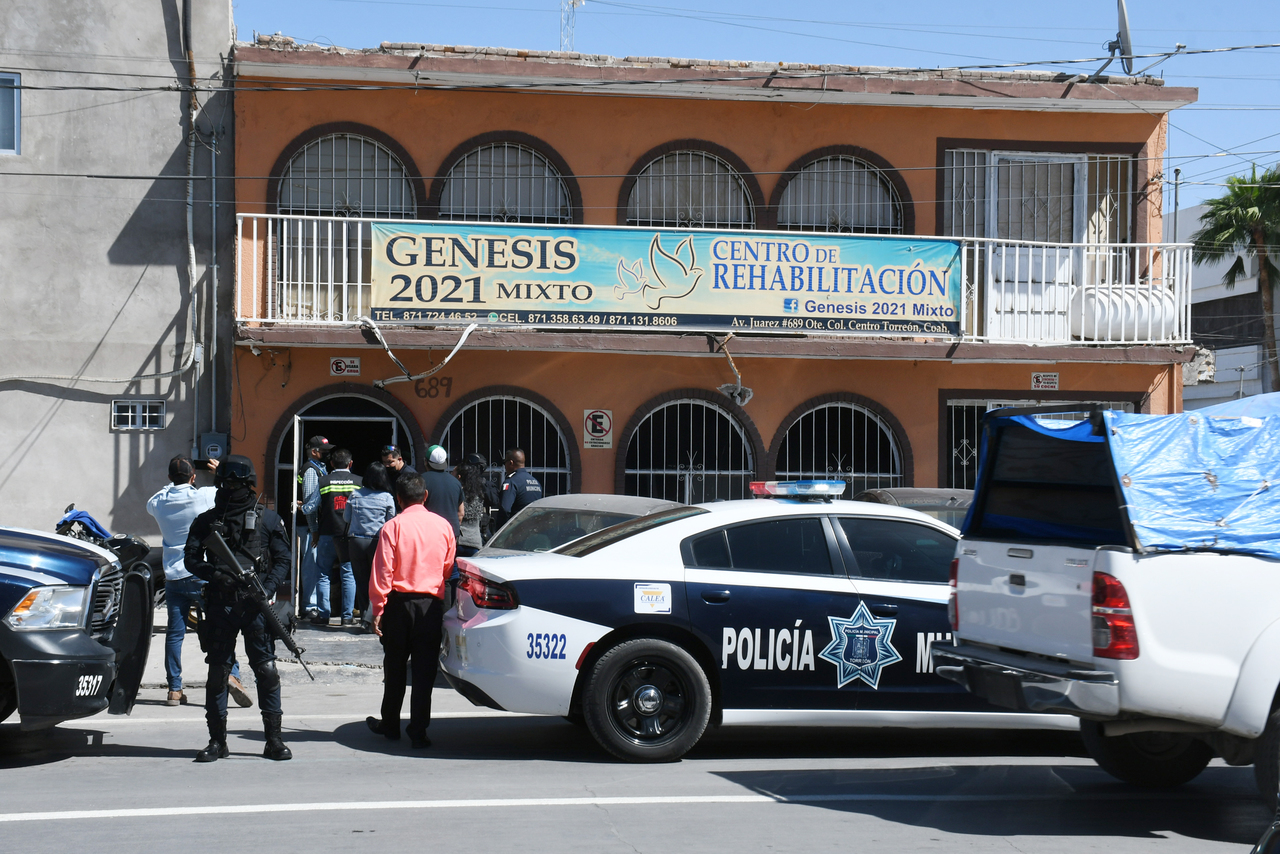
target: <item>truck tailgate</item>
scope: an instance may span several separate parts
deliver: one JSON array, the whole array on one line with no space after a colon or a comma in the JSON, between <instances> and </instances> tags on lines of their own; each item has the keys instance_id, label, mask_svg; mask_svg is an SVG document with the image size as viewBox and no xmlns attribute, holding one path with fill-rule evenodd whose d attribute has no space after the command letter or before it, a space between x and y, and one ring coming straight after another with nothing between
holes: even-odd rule
<instances>
[{"instance_id":1,"label":"truck tailgate","mask_svg":"<svg viewBox=\"0 0 1280 854\"><path fill-rule=\"evenodd\" d=\"M962 541L957 578L958 638L1087 664L1093 660L1091 609L1093 549L1057 545L1029 544L1025 545L967 539Z\"/></svg>"}]
</instances>

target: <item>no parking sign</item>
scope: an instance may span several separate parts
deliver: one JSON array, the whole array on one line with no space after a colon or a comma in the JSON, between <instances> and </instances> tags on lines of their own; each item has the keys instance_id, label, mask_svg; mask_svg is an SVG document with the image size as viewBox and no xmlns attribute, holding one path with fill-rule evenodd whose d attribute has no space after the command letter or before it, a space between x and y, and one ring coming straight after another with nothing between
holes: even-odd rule
<instances>
[{"instance_id":1,"label":"no parking sign","mask_svg":"<svg viewBox=\"0 0 1280 854\"><path fill-rule=\"evenodd\" d=\"M596 410L584 410L584 421L583 440L584 448L591 449L612 449L613 423L611 410L594 409Z\"/></svg>"}]
</instances>

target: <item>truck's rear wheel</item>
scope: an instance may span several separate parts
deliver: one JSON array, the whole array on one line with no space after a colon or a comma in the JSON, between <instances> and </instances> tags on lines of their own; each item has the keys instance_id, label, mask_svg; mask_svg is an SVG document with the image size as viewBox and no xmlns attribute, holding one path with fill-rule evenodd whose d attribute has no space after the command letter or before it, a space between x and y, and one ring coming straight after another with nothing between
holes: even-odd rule
<instances>
[{"instance_id":1,"label":"truck's rear wheel","mask_svg":"<svg viewBox=\"0 0 1280 854\"><path fill-rule=\"evenodd\" d=\"M1275 810L1277 806L1277 791L1280 786L1280 710L1271 713L1263 733L1256 746L1254 761L1255 778L1261 797L1269 810Z\"/></svg>"},{"instance_id":2,"label":"truck's rear wheel","mask_svg":"<svg viewBox=\"0 0 1280 854\"><path fill-rule=\"evenodd\" d=\"M1089 754L1104 771L1121 780L1135 785L1156 788L1172 788L1188 782L1198 776L1213 757L1213 751L1207 744L1184 733L1151 732L1135 733L1118 736L1105 736L1102 723L1081 720L1081 734Z\"/></svg>"}]
</instances>

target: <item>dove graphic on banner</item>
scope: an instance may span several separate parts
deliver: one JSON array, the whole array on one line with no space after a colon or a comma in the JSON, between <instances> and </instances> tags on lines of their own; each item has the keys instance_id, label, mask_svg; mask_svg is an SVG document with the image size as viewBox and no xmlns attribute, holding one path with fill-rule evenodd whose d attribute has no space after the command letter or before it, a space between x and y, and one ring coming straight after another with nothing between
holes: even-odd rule
<instances>
[{"instance_id":1,"label":"dove graphic on banner","mask_svg":"<svg viewBox=\"0 0 1280 854\"><path fill-rule=\"evenodd\" d=\"M626 265L622 259L618 263L619 285L615 286L615 294L620 300L633 293L639 293L649 309L658 311L663 300L684 298L693 292L705 271L698 266L692 237L687 237L678 244L673 254L662 248L659 235L654 235L650 245L649 258L650 269L657 285L644 275L642 260L637 260L631 265ZM633 283L630 287L621 282L625 279Z\"/></svg>"}]
</instances>

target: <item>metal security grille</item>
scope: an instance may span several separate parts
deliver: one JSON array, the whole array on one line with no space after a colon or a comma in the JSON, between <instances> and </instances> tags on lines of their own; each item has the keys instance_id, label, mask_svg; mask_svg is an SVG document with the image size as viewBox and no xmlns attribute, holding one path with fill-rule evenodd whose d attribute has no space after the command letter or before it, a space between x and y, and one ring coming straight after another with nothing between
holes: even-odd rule
<instances>
[{"instance_id":1,"label":"metal security grille","mask_svg":"<svg viewBox=\"0 0 1280 854\"><path fill-rule=\"evenodd\" d=\"M903 231L902 207L897 191L882 171L862 160L851 156L832 156L819 159L807 165L787 183L779 204L778 225L779 229L846 233L899 234Z\"/></svg>"},{"instance_id":2,"label":"metal security grille","mask_svg":"<svg viewBox=\"0 0 1280 854\"><path fill-rule=\"evenodd\" d=\"M707 152L683 150L664 154L641 169L631 190L627 207L627 224L648 227L698 228L750 228L754 226L754 209L746 185L737 171L724 160Z\"/></svg>"},{"instance_id":3,"label":"metal security grille","mask_svg":"<svg viewBox=\"0 0 1280 854\"><path fill-rule=\"evenodd\" d=\"M777 479L840 479L851 485L850 497L868 489L902 487L902 468L900 451L889 427L877 414L857 404L836 402L819 406L805 413L789 427L779 448L775 470Z\"/></svg>"},{"instance_id":4,"label":"metal security grille","mask_svg":"<svg viewBox=\"0 0 1280 854\"><path fill-rule=\"evenodd\" d=\"M749 494L749 484L754 475L753 455L743 427L733 415L712 402L694 399L683 399L664 404L645 417L628 440L624 479L624 494L696 503L746 498Z\"/></svg>"},{"instance_id":5,"label":"metal security grille","mask_svg":"<svg viewBox=\"0 0 1280 854\"><path fill-rule=\"evenodd\" d=\"M954 149L944 152L943 233L949 236L1001 238L1058 242L1122 243L1131 241L1134 188L1133 157L1126 155L1059 155L1000 153L969 149ZM1077 203L1085 213L1083 235L1075 229Z\"/></svg>"},{"instance_id":6,"label":"metal security grille","mask_svg":"<svg viewBox=\"0 0 1280 854\"><path fill-rule=\"evenodd\" d=\"M165 429L165 400L112 400L111 428L115 430L144 431Z\"/></svg>"},{"instance_id":7,"label":"metal security grille","mask_svg":"<svg viewBox=\"0 0 1280 854\"><path fill-rule=\"evenodd\" d=\"M1134 403L1126 401L1109 401L1087 402L1078 401L996 400L951 400L947 404L948 488L973 489L976 481L981 433L981 418L990 410L1007 407L1053 406L1079 404L1079 412L1059 413L1039 416L1040 420L1078 421L1089 413L1095 406L1128 412L1134 412Z\"/></svg>"},{"instance_id":8,"label":"metal security grille","mask_svg":"<svg viewBox=\"0 0 1280 854\"><path fill-rule=\"evenodd\" d=\"M368 311L371 262L371 223L289 218L310 217L409 219L416 217L416 197L404 166L386 147L371 139L351 134L333 134L310 142L291 158L280 180L279 213L285 217L281 223L278 253L281 311L286 319L351 320Z\"/></svg>"},{"instance_id":9,"label":"metal security grille","mask_svg":"<svg viewBox=\"0 0 1280 854\"><path fill-rule=\"evenodd\" d=\"M556 168L541 153L522 145L511 143L497 143L476 148L455 163L444 179L439 212L439 219L506 222L551 223L572 223L572 206L568 188Z\"/></svg>"},{"instance_id":10,"label":"metal security grille","mask_svg":"<svg viewBox=\"0 0 1280 854\"><path fill-rule=\"evenodd\" d=\"M525 452L526 468L542 485L544 495L566 494L570 491L571 473L568 444L555 420L543 408L532 402L515 396L493 396L476 401L457 414L444 429L440 444L448 450L451 459L460 460L465 454L474 452L484 455L489 462L488 473L495 483L500 483L504 475L502 463L505 452L518 447Z\"/></svg>"}]
</instances>

